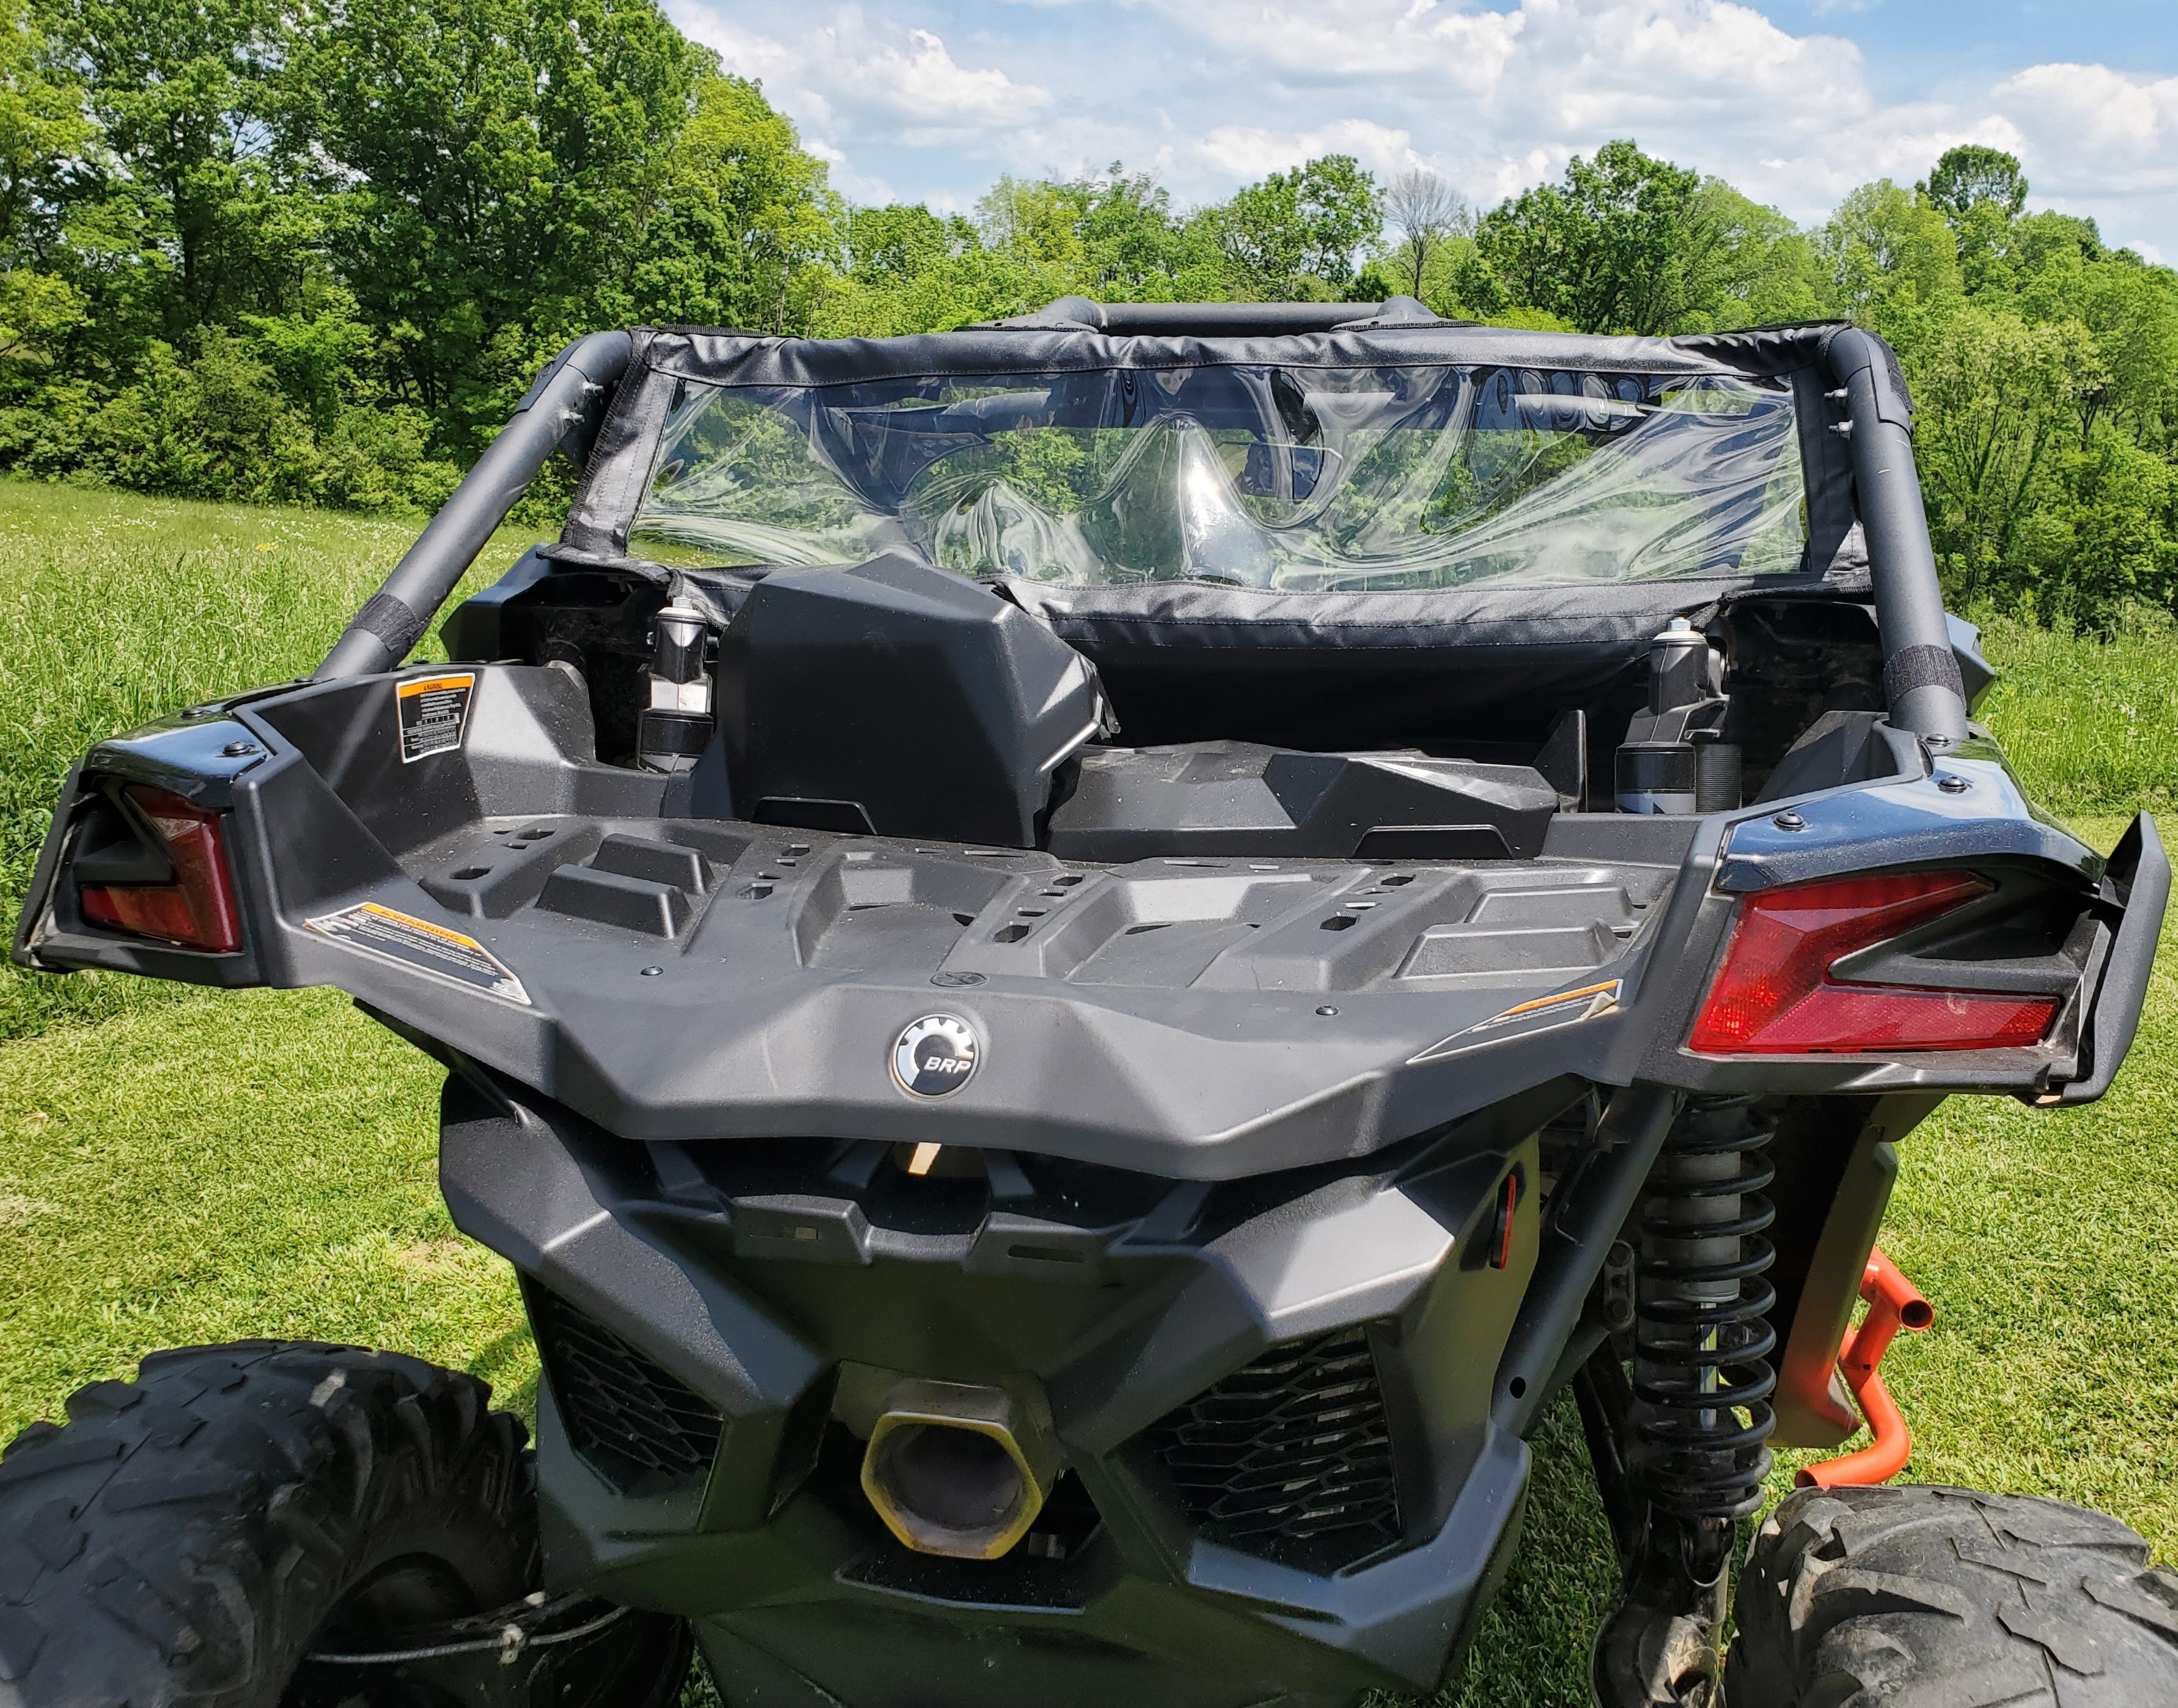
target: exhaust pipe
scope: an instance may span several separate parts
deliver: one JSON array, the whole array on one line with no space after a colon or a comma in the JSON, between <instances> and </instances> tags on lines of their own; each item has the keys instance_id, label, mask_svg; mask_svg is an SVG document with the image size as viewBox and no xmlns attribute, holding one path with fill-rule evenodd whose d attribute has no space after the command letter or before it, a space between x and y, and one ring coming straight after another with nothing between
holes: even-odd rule
<instances>
[{"instance_id":1,"label":"exhaust pipe","mask_svg":"<svg viewBox=\"0 0 2178 1708\"><path fill-rule=\"evenodd\" d=\"M1056 1477L1061 1456L1046 1416L1004 1389L911 1378L891 1388L869 1433L861 1474L862 1487L874 1509L901 1544L918 1552L968 1559L996 1559L1011 1549L1032 1526Z\"/></svg>"}]
</instances>

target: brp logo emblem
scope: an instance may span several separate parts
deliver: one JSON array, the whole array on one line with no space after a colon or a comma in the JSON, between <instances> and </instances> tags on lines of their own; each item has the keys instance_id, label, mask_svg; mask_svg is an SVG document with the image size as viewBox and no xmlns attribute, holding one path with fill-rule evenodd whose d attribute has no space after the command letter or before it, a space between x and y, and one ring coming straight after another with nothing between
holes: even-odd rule
<instances>
[{"instance_id":1,"label":"brp logo emblem","mask_svg":"<svg viewBox=\"0 0 2178 1708\"><path fill-rule=\"evenodd\" d=\"M958 1092L972 1076L979 1062L979 1045L974 1029L964 1018L940 1013L920 1018L901 1031L891 1051L891 1074L900 1088L911 1096L933 1099Z\"/></svg>"}]
</instances>

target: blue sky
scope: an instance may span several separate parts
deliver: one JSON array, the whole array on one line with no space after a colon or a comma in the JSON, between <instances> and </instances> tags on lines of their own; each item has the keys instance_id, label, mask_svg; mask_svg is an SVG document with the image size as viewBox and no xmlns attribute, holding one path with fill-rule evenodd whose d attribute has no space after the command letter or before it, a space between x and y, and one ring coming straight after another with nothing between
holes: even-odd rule
<instances>
[{"instance_id":1,"label":"blue sky","mask_svg":"<svg viewBox=\"0 0 2178 1708\"><path fill-rule=\"evenodd\" d=\"M1812 222L1854 185L1883 175L1911 183L1951 143L1984 141L2019 154L2035 190L2031 204L2094 216L2107 238L2178 263L2178 0L667 0L681 27L720 51L728 68L761 79L850 196L966 208L996 173L1073 173L1119 161L1155 172L1182 203L1224 195L1239 183L1327 151L1353 153L1381 174L1421 165L1438 172L1480 206L1561 170L1568 156L1622 134Z\"/></svg>"}]
</instances>

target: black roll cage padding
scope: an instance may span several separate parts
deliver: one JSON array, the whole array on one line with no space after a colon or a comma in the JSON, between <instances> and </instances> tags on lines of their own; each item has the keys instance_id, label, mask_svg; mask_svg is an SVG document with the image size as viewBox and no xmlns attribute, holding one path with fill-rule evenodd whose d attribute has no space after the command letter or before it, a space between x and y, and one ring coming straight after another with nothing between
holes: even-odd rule
<instances>
[{"instance_id":1,"label":"black roll cage padding","mask_svg":"<svg viewBox=\"0 0 2178 1708\"><path fill-rule=\"evenodd\" d=\"M1828 338L1825 360L1844 396L1858 512L1864 534L1885 666L1885 698L1892 724L1915 735L1948 744L1967 736L1967 710L1962 680L1951 646L1921 489L1913 455L1911 404L1895 353L1880 338L1850 326Z\"/></svg>"},{"instance_id":2,"label":"black roll cage padding","mask_svg":"<svg viewBox=\"0 0 2178 1708\"><path fill-rule=\"evenodd\" d=\"M540 372L501 430L382 584L351 621L315 675L319 681L372 674L401 665L474 559L555 451L566 444L578 460L587 454L615 386L629 367L634 342L627 331L593 333L571 344Z\"/></svg>"}]
</instances>

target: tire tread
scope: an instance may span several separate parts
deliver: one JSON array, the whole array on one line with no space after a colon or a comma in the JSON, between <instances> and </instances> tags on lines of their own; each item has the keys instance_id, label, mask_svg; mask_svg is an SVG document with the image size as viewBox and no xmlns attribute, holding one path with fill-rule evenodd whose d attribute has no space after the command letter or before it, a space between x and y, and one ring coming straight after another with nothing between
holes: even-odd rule
<instances>
[{"instance_id":1,"label":"tire tread","mask_svg":"<svg viewBox=\"0 0 2178 1708\"><path fill-rule=\"evenodd\" d=\"M431 1524L477 1540L464 1571L495 1605L530 1588L536 1569L534 1516L521 1421L490 1410L485 1384L412 1358L316 1342L254 1342L153 1353L141 1360L135 1381L90 1382L68 1399L66 1426L33 1423L0 1456L0 1708L273 1708L310 1637L351 1580L424 1511Z\"/></svg>"},{"instance_id":2,"label":"tire tread","mask_svg":"<svg viewBox=\"0 0 2178 1708\"><path fill-rule=\"evenodd\" d=\"M1782 1503L1757 1534L1738 1586L1737 1634L1727 1657L1725 1700L1735 1708L2178 1708L2178 1574L2152 1564L2146 1543L2115 1518L2051 1500L1934 1486L1799 1491Z\"/></svg>"}]
</instances>

